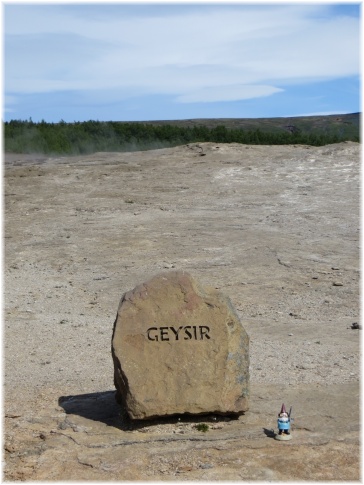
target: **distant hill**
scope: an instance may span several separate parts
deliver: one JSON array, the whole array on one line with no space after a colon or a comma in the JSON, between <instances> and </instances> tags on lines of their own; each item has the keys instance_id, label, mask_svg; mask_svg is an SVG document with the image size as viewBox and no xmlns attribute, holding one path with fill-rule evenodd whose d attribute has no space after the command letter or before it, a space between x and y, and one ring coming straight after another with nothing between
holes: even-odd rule
<instances>
[{"instance_id":1,"label":"distant hill","mask_svg":"<svg viewBox=\"0 0 364 485\"><path fill-rule=\"evenodd\" d=\"M180 145L197 142L234 143L257 145L279 145L296 144L320 146L345 141L360 141L360 113L339 115L297 117L287 118L257 118L197 119L136 122L96 121L92 120L81 122L67 123L63 121L56 123L39 122L35 123L31 120L13 120L4 123L4 141L5 151L9 153L25 153L62 154L67 155L91 153L101 151L112 152L146 150Z\"/></svg>"},{"instance_id":2,"label":"distant hill","mask_svg":"<svg viewBox=\"0 0 364 485\"><path fill-rule=\"evenodd\" d=\"M223 118L201 119L172 120L154 121L142 122L146 124L159 125L170 125L184 127L204 126L210 129L222 125L229 129L233 129L254 130L258 129L264 132L275 133L289 132L294 133L300 132L304 134L336 134L341 137L359 137L360 133L360 117L361 113L352 113L350 114L344 114L317 116L307 116L283 118L284 117L266 118Z\"/></svg>"}]
</instances>

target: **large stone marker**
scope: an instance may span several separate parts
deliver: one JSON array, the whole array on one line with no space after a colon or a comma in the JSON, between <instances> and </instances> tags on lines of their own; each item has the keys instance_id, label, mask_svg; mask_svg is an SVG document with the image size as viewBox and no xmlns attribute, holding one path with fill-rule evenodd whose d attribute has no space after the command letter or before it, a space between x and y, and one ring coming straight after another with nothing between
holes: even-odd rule
<instances>
[{"instance_id":1,"label":"large stone marker","mask_svg":"<svg viewBox=\"0 0 364 485\"><path fill-rule=\"evenodd\" d=\"M215 290L203 288L186 272L173 271L158 275L123 295L119 307L112 338L112 353L114 364L114 380L117 391L117 399L124 405L131 419L143 419L176 414L202 414L206 413L227 414L240 414L248 409L249 381L249 338L233 308L229 299Z\"/></svg>"}]
</instances>

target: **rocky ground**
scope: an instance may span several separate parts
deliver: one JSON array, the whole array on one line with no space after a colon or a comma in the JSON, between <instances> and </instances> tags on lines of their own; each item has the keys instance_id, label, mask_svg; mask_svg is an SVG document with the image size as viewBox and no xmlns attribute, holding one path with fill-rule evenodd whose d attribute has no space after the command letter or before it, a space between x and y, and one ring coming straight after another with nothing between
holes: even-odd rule
<instances>
[{"instance_id":1,"label":"rocky ground","mask_svg":"<svg viewBox=\"0 0 364 485\"><path fill-rule=\"evenodd\" d=\"M98 153L86 156L50 158L31 155L5 155L4 184L5 211L4 232L4 344L5 480L287 480L360 480L359 389L360 330L359 309L359 191L360 145L348 142L319 148L300 146L252 146L203 143L145 152L123 153ZM113 369L110 347L113 324L121 295L155 274L172 269L187 270L204 285L214 286L230 297L250 337L251 409L237 420L215 416L183 416L149 422L131 422L114 400ZM293 440L284 443L273 440L277 414L283 401L294 409ZM198 431L196 424L207 423L208 432Z\"/></svg>"}]
</instances>

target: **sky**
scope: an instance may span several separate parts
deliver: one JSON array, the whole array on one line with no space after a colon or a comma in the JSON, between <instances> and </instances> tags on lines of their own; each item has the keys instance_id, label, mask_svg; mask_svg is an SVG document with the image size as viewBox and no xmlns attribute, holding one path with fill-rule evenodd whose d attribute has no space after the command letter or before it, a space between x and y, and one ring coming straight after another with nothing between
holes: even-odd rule
<instances>
[{"instance_id":1,"label":"sky","mask_svg":"<svg viewBox=\"0 0 364 485\"><path fill-rule=\"evenodd\" d=\"M103 121L134 121L206 118L241 118L286 117L360 112L360 53L361 3L199 3L109 3L18 3L7 1L3 6L3 120L28 119L47 122L96 120Z\"/></svg>"}]
</instances>

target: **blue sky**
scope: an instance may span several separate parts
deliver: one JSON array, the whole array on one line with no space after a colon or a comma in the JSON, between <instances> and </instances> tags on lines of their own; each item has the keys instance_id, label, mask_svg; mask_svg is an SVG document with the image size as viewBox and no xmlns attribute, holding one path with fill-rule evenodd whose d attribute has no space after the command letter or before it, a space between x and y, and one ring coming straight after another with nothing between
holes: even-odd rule
<instances>
[{"instance_id":1,"label":"blue sky","mask_svg":"<svg viewBox=\"0 0 364 485\"><path fill-rule=\"evenodd\" d=\"M360 112L360 4L296 3L245 3L157 4L121 3L39 4L3 3L4 49L3 59L4 73L3 120L22 119L45 120L50 122L94 120L137 121L163 119L273 117Z\"/></svg>"}]
</instances>

